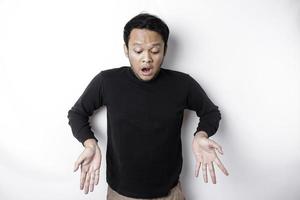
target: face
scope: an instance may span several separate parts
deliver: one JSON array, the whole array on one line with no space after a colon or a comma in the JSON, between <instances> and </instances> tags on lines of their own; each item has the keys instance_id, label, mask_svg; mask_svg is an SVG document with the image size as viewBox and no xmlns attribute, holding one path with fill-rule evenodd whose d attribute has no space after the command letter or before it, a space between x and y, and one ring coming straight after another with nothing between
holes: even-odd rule
<instances>
[{"instance_id":1,"label":"face","mask_svg":"<svg viewBox=\"0 0 300 200\"><path fill-rule=\"evenodd\" d=\"M164 58L164 42L160 34L154 31L149 30L145 29L133 29L130 34L128 45L128 49L124 43L124 48L125 54L128 58L132 69L135 74L139 79L144 81L148 81L155 77L159 71Z\"/></svg>"}]
</instances>

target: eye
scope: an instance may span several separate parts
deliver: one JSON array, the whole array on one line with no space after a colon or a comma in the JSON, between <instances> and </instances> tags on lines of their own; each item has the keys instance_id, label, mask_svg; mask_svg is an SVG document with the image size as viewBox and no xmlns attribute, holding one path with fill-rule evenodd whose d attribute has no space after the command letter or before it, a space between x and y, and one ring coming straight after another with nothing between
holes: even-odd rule
<instances>
[{"instance_id":1,"label":"eye","mask_svg":"<svg viewBox=\"0 0 300 200\"><path fill-rule=\"evenodd\" d=\"M151 53L156 54L158 54L160 51L160 49L155 47L154 49L153 47Z\"/></svg>"},{"instance_id":2,"label":"eye","mask_svg":"<svg viewBox=\"0 0 300 200\"><path fill-rule=\"evenodd\" d=\"M142 51L138 50L134 50L134 52L138 54L142 53Z\"/></svg>"},{"instance_id":3,"label":"eye","mask_svg":"<svg viewBox=\"0 0 300 200\"><path fill-rule=\"evenodd\" d=\"M143 51L143 47L140 45L136 44L135 43L133 47L132 45L132 50L136 53L141 53Z\"/></svg>"},{"instance_id":4,"label":"eye","mask_svg":"<svg viewBox=\"0 0 300 200\"><path fill-rule=\"evenodd\" d=\"M156 54L160 53L158 52L160 51L154 51L151 53Z\"/></svg>"}]
</instances>

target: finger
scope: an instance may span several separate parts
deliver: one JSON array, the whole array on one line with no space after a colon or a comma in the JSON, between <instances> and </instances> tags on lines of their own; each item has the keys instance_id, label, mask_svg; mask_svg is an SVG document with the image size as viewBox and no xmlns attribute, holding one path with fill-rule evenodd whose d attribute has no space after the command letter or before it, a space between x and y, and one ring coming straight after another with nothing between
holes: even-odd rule
<instances>
[{"instance_id":1,"label":"finger","mask_svg":"<svg viewBox=\"0 0 300 200\"><path fill-rule=\"evenodd\" d=\"M204 182L207 183L208 182L207 177L207 163L202 163L202 170Z\"/></svg>"},{"instance_id":2,"label":"finger","mask_svg":"<svg viewBox=\"0 0 300 200\"><path fill-rule=\"evenodd\" d=\"M216 157L215 162L224 174L228 176L229 174L227 170L219 159L220 158Z\"/></svg>"},{"instance_id":3,"label":"finger","mask_svg":"<svg viewBox=\"0 0 300 200\"><path fill-rule=\"evenodd\" d=\"M98 168L95 172L95 185L98 185L99 181L100 171Z\"/></svg>"},{"instance_id":4,"label":"finger","mask_svg":"<svg viewBox=\"0 0 300 200\"><path fill-rule=\"evenodd\" d=\"M86 175L87 171L85 167L84 166L83 168L81 164L81 171L80 184L80 190L82 190L84 186L85 178L86 180Z\"/></svg>"},{"instance_id":5,"label":"finger","mask_svg":"<svg viewBox=\"0 0 300 200\"><path fill-rule=\"evenodd\" d=\"M212 140L210 140L210 143L212 146L213 147L216 149L217 149L217 151L221 154L223 154L223 152L222 148L219 144Z\"/></svg>"},{"instance_id":6,"label":"finger","mask_svg":"<svg viewBox=\"0 0 300 200\"><path fill-rule=\"evenodd\" d=\"M95 173L93 168L92 167L91 175L90 184L89 182L90 186L89 185L90 188L90 192L93 192L94 188L94 183Z\"/></svg>"},{"instance_id":7,"label":"finger","mask_svg":"<svg viewBox=\"0 0 300 200\"><path fill-rule=\"evenodd\" d=\"M213 184L216 184L216 177L214 167L213 162L212 162L208 165L210 174Z\"/></svg>"},{"instance_id":8,"label":"finger","mask_svg":"<svg viewBox=\"0 0 300 200\"><path fill-rule=\"evenodd\" d=\"M84 193L87 194L89 190L89 186L91 174L92 173L88 172L86 178L84 185Z\"/></svg>"},{"instance_id":9,"label":"finger","mask_svg":"<svg viewBox=\"0 0 300 200\"><path fill-rule=\"evenodd\" d=\"M195 177L198 177L199 172L201 164L201 162L197 162L196 164L195 171Z\"/></svg>"},{"instance_id":10,"label":"finger","mask_svg":"<svg viewBox=\"0 0 300 200\"><path fill-rule=\"evenodd\" d=\"M79 157L75 163L74 165L74 169L73 172L77 171L80 165L83 161L83 157L79 156Z\"/></svg>"}]
</instances>

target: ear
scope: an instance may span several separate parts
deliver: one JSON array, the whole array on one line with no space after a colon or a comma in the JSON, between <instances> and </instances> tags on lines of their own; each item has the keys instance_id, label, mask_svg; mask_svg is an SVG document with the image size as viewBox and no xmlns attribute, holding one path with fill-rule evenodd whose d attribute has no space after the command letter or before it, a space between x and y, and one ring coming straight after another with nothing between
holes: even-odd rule
<instances>
[{"instance_id":1,"label":"ear","mask_svg":"<svg viewBox=\"0 0 300 200\"><path fill-rule=\"evenodd\" d=\"M125 56L128 57L129 57L128 53L128 49L126 45L126 44L123 45Z\"/></svg>"}]
</instances>

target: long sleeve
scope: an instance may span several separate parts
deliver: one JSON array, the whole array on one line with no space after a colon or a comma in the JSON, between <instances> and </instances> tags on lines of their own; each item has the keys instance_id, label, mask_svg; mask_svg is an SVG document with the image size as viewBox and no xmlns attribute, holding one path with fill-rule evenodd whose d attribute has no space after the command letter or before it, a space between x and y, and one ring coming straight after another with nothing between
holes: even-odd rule
<instances>
[{"instance_id":1,"label":"long sleeve","mask_svg":"<svg viewBox=\"0 0 300 200\"><path fill-rule=\"evenodd\" d=\"M199 122L197 128L198 129L194 132L194 136L200 130L204 131L208 134L208 138L209 137L215 134L219 126L219 122L221 119L221 114L218 108L209 98L198 82L193 78L189 75L189 84L187 100L187 109L194 110L199 118Z\"/></svg>"},{"instance_id":2,"label":"long sleeve","mask_svg":"<svg viewBox=\"0 0 300 200\"><path fill-rule=\"evenodd\" d=\"M103 82L102 71L96 75L90 82L82 94L76 102L74 106L69 110L67 116L69 120L69 124L71 127L73 135L76 139L84 145L84 141L88 139L93 138L98 142L97 138L94 135L89 122L89 118L93 113L98 108L103 105Z\"/></svg>"}]
</instances>

